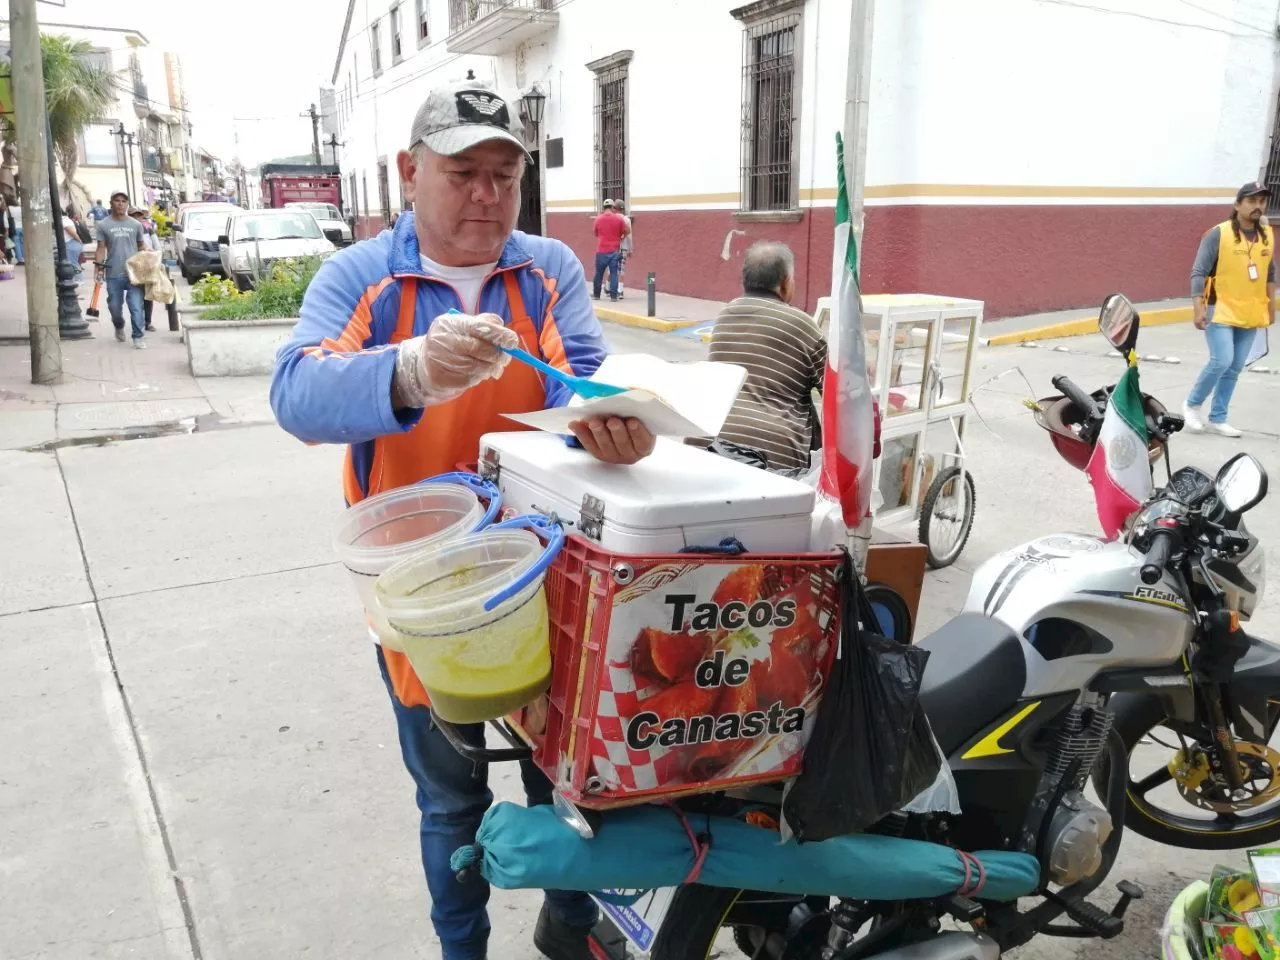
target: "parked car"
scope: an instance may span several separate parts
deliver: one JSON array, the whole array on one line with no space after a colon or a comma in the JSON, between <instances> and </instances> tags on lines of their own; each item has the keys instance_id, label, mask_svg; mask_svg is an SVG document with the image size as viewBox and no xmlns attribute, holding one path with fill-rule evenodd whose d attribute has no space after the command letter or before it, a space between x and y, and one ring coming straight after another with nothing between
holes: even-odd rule
<instances>
[{"instance_id":1,"label":"parked car","mask_svg":"<svg viewBox=\"0 0 1280 960\"><path fill-rule=\"evenodd\" d=\"M325 236L313 215L305 210L275 209L261 209L250 211L241 210L229 216L218 240L220 258L225 273L242 292L251 289L256 276L267 271L278 261L316 256L324 258L337 249Z\"/></svg>"},{"instance_id":2,"label":"parked car","mask_svg":"<svg viewBox=\"0 0 1280 960\"><path fill-rule=\"evenodd\" d=\"M218 240L230 214L241 209L229 204L211 204L199 203L185 205L173 227L174 234L173 241L174 251L183 277L190 283L196 283L203 273L224 274L219 251Z\"/></svg>"},{"instance_id":3,"label":"parked car","mask_svg":"<svg viewBox=\"0 0 1280 960\"><path fill-rule=\"evenodd\" d=\"M342 217L341 213L334 204L303 201L293 201L285 204L283 209L300 209L308 211L314 216L325 235L331 242L340 247L350 245L353 241L351 227Z\"/></svg>"}]
</instances>

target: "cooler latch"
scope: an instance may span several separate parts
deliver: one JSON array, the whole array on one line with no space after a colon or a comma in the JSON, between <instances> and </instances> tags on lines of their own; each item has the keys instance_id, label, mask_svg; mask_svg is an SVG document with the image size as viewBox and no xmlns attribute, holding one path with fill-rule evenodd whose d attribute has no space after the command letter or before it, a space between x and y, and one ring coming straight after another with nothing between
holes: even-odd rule
<instances>
[{"instance_id":1,"label":"cooler latch","mask_svg":"<svg viewBox=\"0 0 1280 960\"><path fill-rule=\"evenodd\" d=\"M589 494L584 494L581 505L578 529L584 537L597 541L601 539L603 526L605 505L603 500Z\"/></svg>"},{"instance_id":2,"label":"cooler latch","mask_svg":"<svg viewBox=\"0 0 1280 960\"><path fill-rule=\"evenodd\" d=\"M478 467L479 475L485 479L496 483L500 470L500 454L495 448L488 448L484 452Z\"/></svg>"}]
</instances>

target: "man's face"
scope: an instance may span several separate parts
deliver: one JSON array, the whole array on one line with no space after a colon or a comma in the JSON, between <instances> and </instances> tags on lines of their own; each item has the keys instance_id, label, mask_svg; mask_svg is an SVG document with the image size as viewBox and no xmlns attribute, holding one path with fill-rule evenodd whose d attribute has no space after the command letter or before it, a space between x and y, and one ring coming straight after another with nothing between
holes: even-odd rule
<instances>
[{"instance_id":1,"label":"man's face","mask_svg":"<svg viewBox=\"0 0 1280 960\"><path fill-rule=\"evenodd\" d=\"M1264 214L1268 199L1265 194L1245 198L1237 202L1236 207L1240 221L1246 225L1256 225Z\"/></svg>"},{"instance_id":2,"label":"man's face","mask_svg":"<svg viewBox=\"0 0 1280 960\"><path fill-rule=\"evenodd\" d=\"M453 157L442 156L424 148L414 152L422 161L418 163L408 151L399 155L398 164L412 202L422 253L449 266L475 265L497 260L506 241L516 224L520 206L520 183L523 172L523 153L516 145L503 140L484 141Z\"/></svg>"},{"instance_id":3,"label":"man's face","mask_svg":"<svg viewBox=\"0 0 1280 960\"><path fill-rule=\"evenodd\" d=\"M112 198L110 202L112 216L121 217L126 214L127 206L127 200L123 197L116 196Z\"/></svg>"}]
</instances>

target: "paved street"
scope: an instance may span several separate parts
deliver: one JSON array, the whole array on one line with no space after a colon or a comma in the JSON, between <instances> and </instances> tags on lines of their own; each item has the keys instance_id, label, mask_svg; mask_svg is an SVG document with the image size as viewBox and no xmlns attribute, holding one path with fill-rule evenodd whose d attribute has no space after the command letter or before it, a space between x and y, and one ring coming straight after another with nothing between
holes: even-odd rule
<instances>
[{"instance_id":1,"label":"paved street","mask_svg":"<svg viewBox=\"0 0 1280 960\"><path fill-rule=\"evenodd\" d=\"M346 575L335 563L328 532L341 509L338 448L304 446L281 432L271 420L265 378L196 381L185 373L185 350L167 329L149 337L153 349L139 353L111 340L105 318L92 341L63 344L68 381L52 388L29 385L26 345L0 346L0 543L0 725L13 745L0 771L0 955L9 960L176 960L198 956L210 960L397 960L438 957L418 862L417 821L410 781L401 767L390 710ZM1015 374L979 387L967 441L978 492L977 524L960 564L928 577L920 623L927 630L957 612L974 566L1001 548L1045 532L1097 529L1087 481L1060 460L1021 403L1028 391ZM1104 949L1109 957L1150 956L1161 914L1175 890L1226 857L1170 850L1129 837L1114 876L1144 883L1149 899L1134 906L1126 935ZM1245 439L1181 436L1174 442L1174 464L1197 463L1211 472L1235 450L1249 450L1280 478L1280 377L1252 372L1242 378L1232 416ZM1036 347L983 349L975 384L1018 366L1044 396L1052 373L1065 372L1088 388L1116 379L1121 361L1096 337ZM1183 361L1143 365L1143 387L1176 408L1204 355L1201 337L1184 324L1144 332L1140 351ZM531 937L538 896L495 892L493 958L535 960ZM707 348L692 339L607 326L613 348L695 360ZM1099 956L1097 944L1041 939L1020 955L1056 958ZM1271 598L1253 624L1262 635L1280 636L1279 563L1271 564ZM1269 504L1250 515L1250 525L1270 544L1280 543L1280 512ZM498 794L515 797L512 770L493 771Z\"/></svg>"}]
</instances>

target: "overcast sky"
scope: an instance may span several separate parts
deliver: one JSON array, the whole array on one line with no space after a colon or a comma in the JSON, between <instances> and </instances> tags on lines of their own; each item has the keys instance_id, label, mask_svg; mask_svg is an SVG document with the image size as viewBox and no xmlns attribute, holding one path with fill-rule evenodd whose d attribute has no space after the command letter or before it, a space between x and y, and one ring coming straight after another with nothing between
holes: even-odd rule
<instances>
[{"instance_id":1,"label":"overcast sky","mask_svg":"<svg viewBox=\"0 0 1280 960\"><path fill-rule=\"evenodd\" d=\"M141 0L43 0L37 3L37 15L44 31L55 31L58 22L136 29L148 38L153 48L181 55L195 143L228 160L236 155L238 135L240 157L248 166L279 156L308 153L312 145L310 120L300 116L314 100L319 108L319 87L329 85L348 0ZM162 76L148 81L164 89Z\"/></svg>"}]
</instances>

